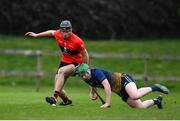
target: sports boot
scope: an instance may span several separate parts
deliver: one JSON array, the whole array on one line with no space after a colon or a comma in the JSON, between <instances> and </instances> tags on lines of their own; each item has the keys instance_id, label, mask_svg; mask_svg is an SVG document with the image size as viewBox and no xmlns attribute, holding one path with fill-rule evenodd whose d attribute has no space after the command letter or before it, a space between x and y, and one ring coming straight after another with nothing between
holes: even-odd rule
<instances>
[{"instance_id":1,"label":"sports boot","mask_svg":"<svg viewBox=\"0 0 180 121\"><path fill-rule=\"evenodd\" d=\"M54 97L46 97L45 99L47 103L48 103L53 106L55 106L57 101L56 101Z\"/></svg>"},{"instance_id":2,"label":"sports boot","mask_svg":"<svg viewBox=\"0 0 180 121\"><path fill-rule=\"evenodd\" d=\"M64 106L72 104L72 100L68 99L66 102L62 101L59 105Z\"/></svg>"},{"instance_id":3,"label":"sports boot","mask_svg":"<svg viewBox=\"0 0 180 121\"><path fill-rule=\"evenodd\" d=\"M163 98L160 94L155 100L154 98L154 104L156 104L159 109L163 109L162 102Z\"/></svg>"},{"instance_id":4,"label":"sports boot","mask_svg":"<svg viewBox=\"0 0 180 121\"><path fill-rule=\"evenodd\" d=\"M159 84L155 84L153 85L156 89L156 91L159 91L165 94L168 94L169 93L169 89L165 86Z\"/></svg>"}]
</instances>

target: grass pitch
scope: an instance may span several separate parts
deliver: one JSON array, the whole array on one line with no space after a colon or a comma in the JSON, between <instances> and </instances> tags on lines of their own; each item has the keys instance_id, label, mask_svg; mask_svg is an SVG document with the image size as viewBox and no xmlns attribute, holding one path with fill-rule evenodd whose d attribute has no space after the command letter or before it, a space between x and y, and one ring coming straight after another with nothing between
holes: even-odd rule
<instances>
[{"instance_id":1,"label":"grass pitch","mask_svg":"<svg viewBox=\"0 0 180 121\"><path fill-rule=\"evenodd\" d=\"M53 107L47 104L44 98L47 96L51 96L53 91L53 83L54 75L57 69L57 65L59 64L59 57L43 56L43 71L47 72L51 72L52 75L43 77L42 82L42 87L39 93L35 92L35 85L36 78L25 77L27 78L9 76L5 77L0 77L0 120L9 120L13 119L18 120L24 119L25 120L36 120L41 119L45 120L52 119L60 120L67 119L85 120L87 119L94 120L94 119L98 120L102 119L107 120L128 120L132 119L137 120L143 119L150 120L148 119L165 120L179 120L180 118L179 111L180 113L180 98L179 96L180 82L169 82L163 81L158 83L166 85L171 91L169 95L163 95L164 99L164 109L160 110L155 106L148 109L133 109L123 102L120 97L114 94L112 96L112 104L110 109L104 109L100 108L101 104L100 100L94 101L90 100L88 96L88 86L76 79L74 82L69 79L65 87L69 96L73 101L73 105L64 107L60 106ZM141 54L139 53L158 54L167 54L179 56L180 50L180 43L179 39L175 40L171 39L166 39L162 40L156 39L154 40L136 40L128 41L124 40L118 41L92 41L86 40L85 42L88 52L115 52L134 53ZM8 36L4 36L0 35L0 49L28 49L41 50L45 53L58 51L59 49L54 39L20 37ZM113 59L95 59L95 66L106 68L113 71L124 72L132 74L143 74L143 60ZM36 70L36 58L16 55L1 55L0 60L0 66L1 70L21 70L27 71L32 70ZM164 76L180 76L180 70L179 72L180 65L179 60L175 61L162 61L154 60L147 62L150 64L149 69L149 73L153 75ZM157 93L152 93L146 96L143 100L157 97L161 93L155 92ZM103 95L103 90L99 90L102 97ZM154 83L153 81L146 85ZM13 86L6 86L8 85L15 85Z\"/></svg>"},{"instance_id":2,"label":"grass pitch","mask_svg":"<svg viewBox=\"0 0 180 121\"><path fill-rule=\"evenodd\" d=\"M131 108L120 99L117 95L113 94L112 99L112 107L108 109L104 109L100 108L101 104L100 100L93 101L88 98L88 86L81 87L71 86L67 86L66 89L70 98L73 100L73 104L69 106L59 106L53 107L46 103L44 97L52 95L53 86L42 87L39 93L34 91L34 86L0 86L0 119L3 120L9 119L10 120L14 119L19 120L23 119L24 120L30 119L32 120L37 119L41 119L46 120L51 119L64 120L62 119L71 120L75 119L82 120L92 120L96 119L99 120L103 119L104 120L108 119L112 120L116 119L120 120L121 119L128 119L126 120L135 119L151 119L162 120L160 119L167 120L165 119L175 120L180 119L179 113L180 109L180 101L178 89L180 86L173 83L169 83L168 85L171 89L171 93L168 95L163 95L164 99L164 109L160 110L155 106L151 108L147 109L135 109ZM157 97L160 93L156 92L148 95L142 100ZM103 96L103 90L99 89L100 95ZM61 101L59 98L59 102Z\"/></svg>"}]
</instances>

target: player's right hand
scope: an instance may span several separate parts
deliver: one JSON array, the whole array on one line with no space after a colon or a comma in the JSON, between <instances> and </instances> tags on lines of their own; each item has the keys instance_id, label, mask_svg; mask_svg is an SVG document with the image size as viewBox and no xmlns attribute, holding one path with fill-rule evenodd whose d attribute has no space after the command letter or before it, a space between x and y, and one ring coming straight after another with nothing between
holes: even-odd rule
<instances>
[{"instance_id":1,"label":"player's right hand","mask_svg":"<svg viewBox=\"0 0 180 121\"><path fill-rule=\"evenodd\" d=\"M101 108L110 108L110 104L108 103L106 103L102 105Z\"/></svg>"},{"instance_id":2,"label":"player's right hand","mask_svg":"<svg viewBox=\"0 0 180 121\"><path fill-rule=\"evenodd\" d=\"M37 37L37 34L33 32L28 32L24 34L26 35L24 36L36 37Z\"/></svg>"}]
</instances>

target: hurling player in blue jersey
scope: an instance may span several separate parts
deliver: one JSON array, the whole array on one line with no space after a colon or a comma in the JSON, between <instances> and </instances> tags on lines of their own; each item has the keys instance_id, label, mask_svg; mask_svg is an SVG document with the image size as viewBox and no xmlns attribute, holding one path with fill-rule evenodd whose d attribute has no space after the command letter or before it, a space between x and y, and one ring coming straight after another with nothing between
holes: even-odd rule
<instances>
[{"instance_id":1,"label":"hurling player in blue jersey","mask_svg":"<svg viewBox=\"0 0 180 121\"><path fill-rule=\"evenodd\" d=\"M94 87L104 88L105 94L105 104L104 104L100 107L105 108L106 108L110 107L111 103L111 92L113 92L120 96L124 102L126 102L130 107L135 108L147 108L152 106L156 104L159 109L162 109L162 99L163 99L161 95L160 94L157 98L143 101L139 98L141 98L149 93L153 91L158 91L165 94L168 94L169 92L168 88L164 86L159 84L155 84L149 87L143 87L138 89L135 83L135 80L128 74L115 72L111 72L100 68L96 68L90 69L88 65L84 63L83 63L77 68L77 72L78 74L85 82Z\"/></svg>"}]
</instances>

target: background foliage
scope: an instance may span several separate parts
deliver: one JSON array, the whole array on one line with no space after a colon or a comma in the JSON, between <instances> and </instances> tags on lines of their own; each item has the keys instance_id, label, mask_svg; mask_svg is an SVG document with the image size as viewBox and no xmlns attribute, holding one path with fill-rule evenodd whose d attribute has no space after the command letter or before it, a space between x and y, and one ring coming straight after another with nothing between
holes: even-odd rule
<instances>
[{"instance_id":1,"label":"background foliage","mask_svg":"<svg viewBox=\"0 0 180 121\"><path fill-rule=\"evenodd\" d=\"M110 39L121 38L131 38L154 37L179 37L180 33L180 7L180 0L140 0L136 1L132 0L90 0L91 1L83 0L24 0L0 0L0 33L5 34L17 34L21 35L28 31L33 31L38 32L49 29L58 29L59 24L61 20L67 19L71 20L74 28L74 32L84 38L89 38L93 39L102 38Z\"/></svg>"}]
</instances>

